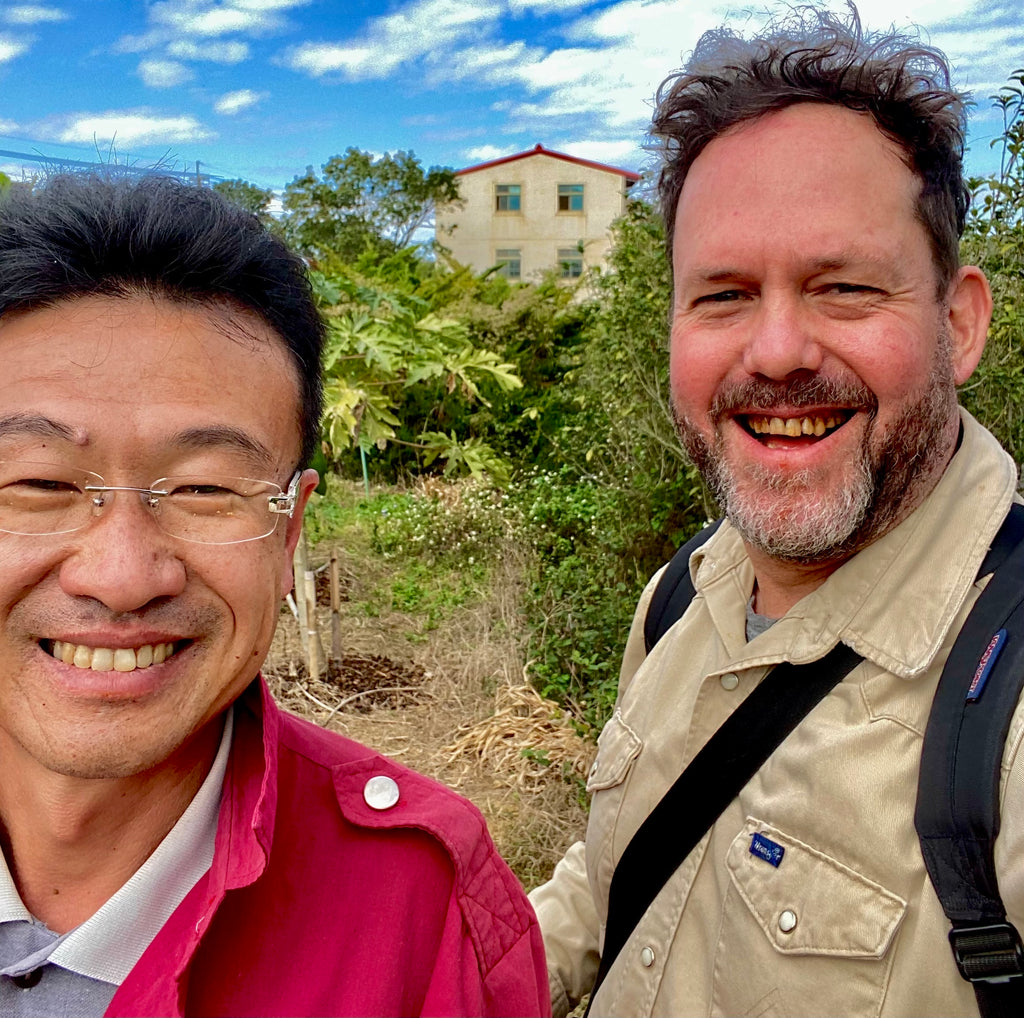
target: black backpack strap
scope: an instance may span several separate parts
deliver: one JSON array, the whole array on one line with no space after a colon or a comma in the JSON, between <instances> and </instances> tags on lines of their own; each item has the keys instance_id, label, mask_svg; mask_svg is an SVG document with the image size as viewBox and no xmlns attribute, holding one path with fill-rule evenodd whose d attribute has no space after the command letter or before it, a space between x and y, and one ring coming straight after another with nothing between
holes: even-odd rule
<instances>
[{"instance_id":1,"label":"black backpack strap","mask_svg":"<svg viewBox=\"0 0 1024 1018\"><path fill-rule=\"evenodd\" d=\"M706 542L715 533L722 523L720 519L703 529L678 549L666 567L656 586L649 605L644 624L645 651L647 655L667 631L686 611L695 594L689 571L689 560L692 553Z\"/></svg>"},{"instance_id":2,"label":"black backpack strap","mask_svg":"<svg viewBox=\"0 0 1024 1018\"><path fill-rule=\"evenodd\" d=\"M1004 743L1024 682L1024 506L1014 505L978 575L993 574L979 597L951 651L938 684L923 743L915 821L926 866L944 911L951 921L950 941L959 972L973 984L982 1015L1024 1015L1024 951L1018 931L1008 922L998 888L994 863L994 843L1000 827L999 782Z\"/></svg>"},{"instance_id":3,"label":"black backpack strap","mask_svg":"<svg viewBox=\"0 0 1024 1018\"><path fill-rule=\"evenodd\" d=\"M617 864L610 885L605 938L598 974L591 995L591 1002L615 958L657 894L729 804L792 730L838 682L862 660L859 654L840 643L819 661L799 666L786 662L773 669L704 745L633 836Z\"/></svg>"}]
</instances>

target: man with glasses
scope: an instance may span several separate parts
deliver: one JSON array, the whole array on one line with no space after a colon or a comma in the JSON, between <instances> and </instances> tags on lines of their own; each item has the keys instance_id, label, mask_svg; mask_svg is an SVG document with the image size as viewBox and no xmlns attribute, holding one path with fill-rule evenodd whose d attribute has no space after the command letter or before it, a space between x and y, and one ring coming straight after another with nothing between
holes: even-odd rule
<instances>
[{"instance_id":1,"label":"man with glasses","mask_svg":"<svg viewBox=\"0 0 1024 1018\"><path fill-rule=\"evenodd\" d=\"M0 841L0 1014L529 1014L547 1009L542 950L534 918L515 879L496 855L478 812L453 794L358 745L280 712L258 676L290 581L290 561L316 474L305 468L318 436L322 329L301 263L250 216L209 191L156 177L130 183L58 176L41 189L13 189L0 207Z\"/></svg>"}]
</instances>

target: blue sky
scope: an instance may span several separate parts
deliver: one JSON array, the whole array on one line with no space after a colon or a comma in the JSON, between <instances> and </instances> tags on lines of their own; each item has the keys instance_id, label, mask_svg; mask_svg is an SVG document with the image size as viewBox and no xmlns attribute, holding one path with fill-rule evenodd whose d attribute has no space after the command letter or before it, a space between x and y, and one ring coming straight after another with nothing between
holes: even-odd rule
<instances>
[{"instance_id":1,"label":"blue sky","mask_svg":"<svg viewBox=\"0 0 1024 1018\"><path fill-rule=\"evenodd\" d=\"M232 178L280 189L293 177L352 146L376 152L412 149L426 165L464 166L529 148L536 144L638 171L648 163L642 145L656 86L687 54L702 31L720 24L741 6L704 0L153 0L59 0L35 4L0 1L0 149L70 159L111 158L141 164L162 160ZM1024 14L1019 0L865 0L858 5L868 27L921 25L924 39L951 57L957 86L972 91L979 104L970 124L968 166L971 172L989 172L995 165L988 144L1000 125L987 99L1024 63ZM13 176L36 166L0 155L0 168ZM731 17L737 26L758 24L760 16L742 12Z\"/></svg>"}]
</instances>

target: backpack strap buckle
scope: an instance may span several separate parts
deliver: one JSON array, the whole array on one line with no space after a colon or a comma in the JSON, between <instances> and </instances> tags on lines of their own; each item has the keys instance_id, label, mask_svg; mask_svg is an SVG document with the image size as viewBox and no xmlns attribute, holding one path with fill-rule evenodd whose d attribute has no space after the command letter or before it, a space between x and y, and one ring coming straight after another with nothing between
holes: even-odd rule
<instances>
[{"instance_id":1,"label":"backpack strap buckle","mask_svg":"<svg viewBox=\"0 0 1024 1018\"><path fill-rule=\"evenodd\" d=\"M1009 921L979 925L954 925L948 935L958 969L963 978L969 982L1004 983L1015 977L1024 976L1024 947L1017 929Z\"/></svg>"}]
</instances>

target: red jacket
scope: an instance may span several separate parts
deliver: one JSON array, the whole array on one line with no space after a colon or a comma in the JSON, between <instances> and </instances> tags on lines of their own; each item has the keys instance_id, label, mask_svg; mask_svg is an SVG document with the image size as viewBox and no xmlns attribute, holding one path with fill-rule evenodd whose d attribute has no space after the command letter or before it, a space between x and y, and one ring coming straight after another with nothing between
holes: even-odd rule
<instances>
[{"instance_id":1,"label":"red jacket","mask_svg":"<svg viewBox=\"0 0 1024 1018\"><path fill-rule=\"evenodd\" d=\"M260 681L239 702L212 866L175 911L114 996L106 1015L289 1015L550 1015L549 993L541 939L534 915L517 881L496 852L478 810L449 790L351 741L280 711ZM389 809L372 809L363 798L368 779L386 774L398 784L399 801Z\"/></svg>"}]
</instances>

